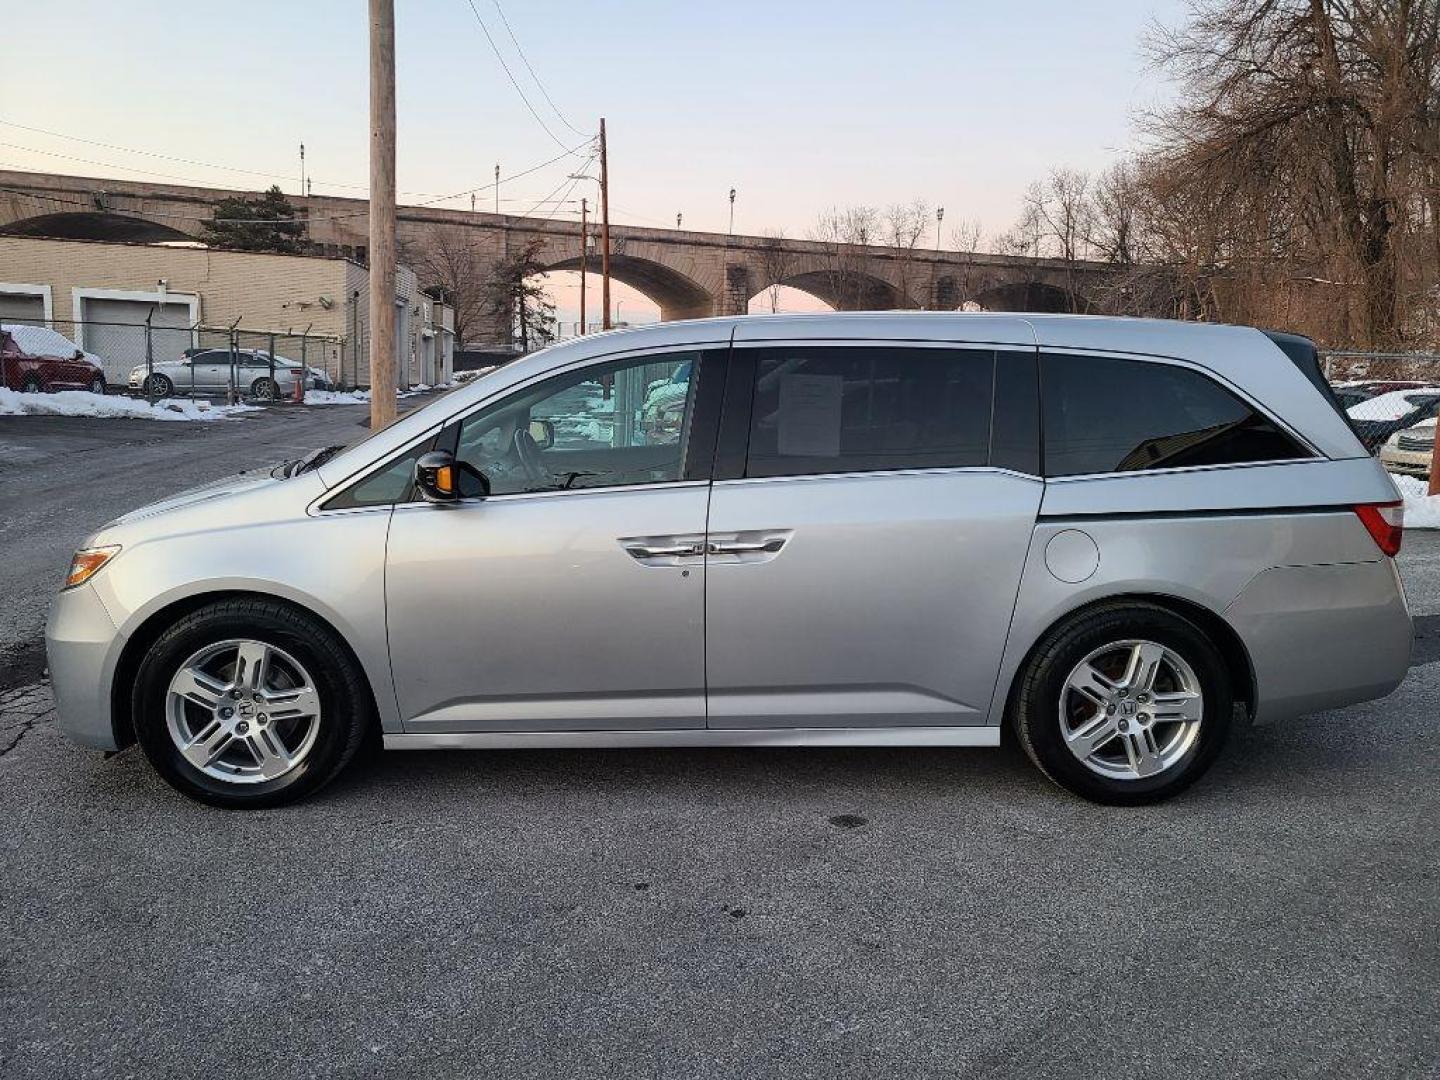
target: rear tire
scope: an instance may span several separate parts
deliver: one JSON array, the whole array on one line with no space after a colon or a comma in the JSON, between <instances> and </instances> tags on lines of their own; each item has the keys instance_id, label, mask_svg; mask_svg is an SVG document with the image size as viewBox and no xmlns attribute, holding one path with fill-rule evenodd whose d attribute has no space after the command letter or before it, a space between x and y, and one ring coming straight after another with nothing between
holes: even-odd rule
<instances>
[{"instance_id":1,"label":"rear tire","mask_svg":"<svg viewBox=\"0 0 1440 1080\"><path fill-rule=\"evenodd\" d=\"M278 399L279 394L278 387L275 381L268 378L259 378L251 385L251 396L257 400L272 402Z\"/></svg>"},{"instance_id":2,"label":"rear tire","mask_svg":"<svg viewBox=\"0 0 1440 1080\"><path fill-rule=\"evenodd\" d=\"M25 393L40 393L44 392L44 387L39 377L32 373L26 375L22 381L21 391Z\"/></svg>"},{"instance_id":3,"label":"rear tire","mask_svg":"<svg viewBox=\"0 0 1440 1080\"><path fill-rule=\"evenodd\" d=\"M1220 652L1197 626L1160 605L1136 601L1102 605L1058 626L1043 639L1022 671L1010 719L1028 756L1053 782L1089 800L1110 805L1138 805L1162 801L1183 791L1208 770L1227 740L1234 707L1229 670Z\"/></svg>"},{"instance_id":4,"label":"rear tire","mask_svg":"<svg viewBox=\"0 0 1440 1080\"><path fill-rule=\"evenodd\" d=\"M132 713L137 740L163 780L188 797L222 808L253 809L277 806L307 797L331 781L350 761L376 723L373 702L366 679L337 635L317 619L286 605L258 599L232 599L209 604L183 617L152 645L141 662L132 693ZM239 657L242 645L261 658L251 665ZM252 695L252 674L257 672L261 689Z\"/></svg>"},{"instance_id":5,"label":"rear tire","mask_svg":"<svg viewBox=\"0 0 1440 1080\"><path fill-rule=\"evenodd\" d=\"M88 388L90 392L99 395L105 395L107 391L106 381L103 376L97 375L91 382Z\"/></svg>"}]
</instances>

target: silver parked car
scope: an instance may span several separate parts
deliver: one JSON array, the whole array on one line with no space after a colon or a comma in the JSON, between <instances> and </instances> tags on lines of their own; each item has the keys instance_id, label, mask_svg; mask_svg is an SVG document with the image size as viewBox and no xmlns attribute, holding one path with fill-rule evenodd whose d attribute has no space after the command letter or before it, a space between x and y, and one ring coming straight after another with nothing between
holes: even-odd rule
<instances>
[{"instance_id":1,"label":"silver parked car","mask_svg":"<svg viewBox=\"0 0 1440 1080\"><path fill-rule=\"evenodd\" d=\"M373 731L391 748L869 745L996 746L1008 729L1049 777L1077 794L1109 803L1149 803L1183 790L1217 758L1238 706L1257 721L1280 720L1389 694L1406 672L1412 629L1393 559L1402 538L1397 490L1334 405L1308 341L1238 327L1064 316L882 314L719 318L588 337L523 358L409 415L358 444L169 499L116 520L86 541L52 610L46 641L62 727L81 744L112 750L136 739L164 778L185 794L223 806L261 807L309 794L337 774ZM654 423L645 410L657 380L686 382L677 422Z\"/></svg>"},{"instance_id":2,"label":"silver parked car","mask_svg":"<svg viewBox=\"0 0 1440 1080\"><path fill-rule=\"evenodd\" d=\"M154 397L167 397L177 394L224 392L233 385L240 394L262 400L293 397L296 382L304 376L306 389L330 389L330 383L322 370L310 366L307 371L300 362L278 355L273 356L264 350L219 348L190 350L181 359L133 367L127 381L132 392L142 392Z\"/></svg>"}]
</instances>

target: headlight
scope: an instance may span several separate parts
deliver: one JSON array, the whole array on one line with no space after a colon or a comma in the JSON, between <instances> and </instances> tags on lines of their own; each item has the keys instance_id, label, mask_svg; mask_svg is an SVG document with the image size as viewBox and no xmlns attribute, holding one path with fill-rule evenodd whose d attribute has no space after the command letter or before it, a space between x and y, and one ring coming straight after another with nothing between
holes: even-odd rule
<instances>
[{"instance_id":1,"label":"headlight","mask_svg":"<svg viewBox=\"0 0 1440 1080\"><path fill-rule=\"evenodd\" d=\"M68 589L84 584L121 551L119 544L101 547L80 549L74 553L63 589Z\"/></svg>"}]
</instances>

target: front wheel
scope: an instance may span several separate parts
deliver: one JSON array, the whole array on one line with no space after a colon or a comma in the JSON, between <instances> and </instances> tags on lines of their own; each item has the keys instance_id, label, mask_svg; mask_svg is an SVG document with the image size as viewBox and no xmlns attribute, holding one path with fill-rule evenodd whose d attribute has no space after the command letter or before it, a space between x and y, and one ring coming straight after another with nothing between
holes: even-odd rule
<instances>
[{"instance_id":1,"label":"front wheel","mask_svg":"<svg viewBox=\"0 0 1440 1080\"><path fill-rule=\"evenodd\" d=\"M174 384L170 378L162 374L153 373L146 377L144 386L147 396L154 398L164 398L172 396L174 392Z\"/></svg>"},{"instance_id":2,"label":"front wheel","mask_svg":"<svg viewBox=\"0 0 1440 1080\"><path fill-rule=\"evenodd\" d=\"M1227 739L1233 708L1233 693L1228 668L1216 647L1195 624L1158 605L1137 602L1104 605L1055 628L1039 646L1023 672L1011 719L1029 757L1047 776L1064 788L1099 803L1130 805L1162 801L1184 790L1208 769Z\"/></svg>"},{"instance_id":3,"label":"front wheel","mask_svg":"<svg viewBox=\"0 0 1440 1080\"><path fill-rule=\"evenodd\" d=\"M227 808L263 808L305 798L333 779L351 759L374 722L373 707L366 682L338 637L318 620L285 605L258 600L230 600L210 604L184 617L161 636L142 659L131 701L137 739L152 764L169 784L193 799Z\"/></svg>"}]
</instances>

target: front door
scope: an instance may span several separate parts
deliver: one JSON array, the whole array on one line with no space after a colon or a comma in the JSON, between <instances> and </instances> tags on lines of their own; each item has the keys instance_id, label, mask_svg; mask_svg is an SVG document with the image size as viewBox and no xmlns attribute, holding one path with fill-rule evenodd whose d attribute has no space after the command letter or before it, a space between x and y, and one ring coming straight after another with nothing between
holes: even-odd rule
<instances>
[{"instance_id":1,"label":"front door","mask_svg":"<svg viewBox=\"0 0 1440 1080\"><path fill-rule=\"evenodd\" d=\"M441 437L452 440L468 496L455 505L401 504L394 512L388 541L386 583L389 641L400 709L408 733L693 728L704 727L704 539L714 424L696 422L700 384L696 354L666 352L578 369L523 388L472 414ZM669 381L684 365L692 373L678 409L670 395L662 411L651 388Z\"/></svg>"},{"instance_id":2,"label":"front door","mask_svg":"<svg viewBox=\"0 0 1440 1080\"><path fill-rule=\"evenodd\" d=\"M950 347L810 345L747 348L735 345L730 374L750 381L750 395L729 391L709 515L706 597L709 726L722 728L956 726L985 723L1043 486L1039 479L1007 467L1015 441L1031 444L1024 461L1034 460L1034 351ZM997 415L991 448L997 374L1008 389L1021 376L1020 416ZM743 429L737 431L734 403L753 399Z\"/></svg>"}]
</instances>

